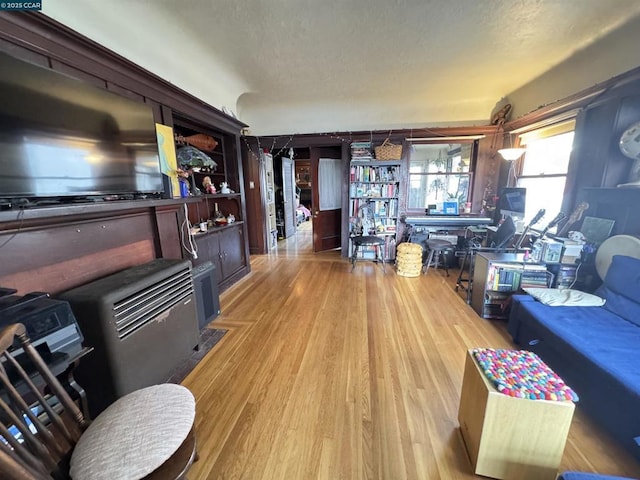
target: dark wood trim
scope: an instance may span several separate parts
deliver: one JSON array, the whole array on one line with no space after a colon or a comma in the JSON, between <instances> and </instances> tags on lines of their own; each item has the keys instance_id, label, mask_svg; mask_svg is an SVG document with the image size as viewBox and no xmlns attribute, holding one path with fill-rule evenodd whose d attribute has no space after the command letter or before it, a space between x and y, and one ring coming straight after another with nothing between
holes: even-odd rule
<instances>
[{"instance_id":1,"label":"dark wood trim","mask_svg":"<svg viewBox=\"0 0 640 480\"><path fill-rule=\"evenodd\" d=\"M255 137L251 136L245 137L252 140L252 145L255 146L256 139L259 139L261 148L280 149L286 146L296 148L334 146L342 144L348 145L353 141L362 141L371 140L374 144L382 142L388 138L395 143L402 143L409 135L414 138L429 138L436 141L441 137L458 136L493 135L496 131L496 125L482 125L484 126L441 127L414 129L403 129L391 130L391 135L389 130L345 132L337 132L313 134L287 134Z\"/></svg>"},{"instance_id":2,"label":"dark wood trim","mask_svg":"<svg viewBox=\"0 0 640 480\"><path fill-rule=\"evenodd\" d=\"M594 85L567 97L543 106L518 118L506 123L504 127L506 132L530 126L539 122L543 122L551 118L563 115L572 110L592 107L606 100L611 91L632 82L640 80L640 67L631 70Z\"/></svg>"},{"instance_id":3,"label":"dark wood trim","mask_svg":"<svg viewBox=\"0 0 640 480\"><path fill-rule=\"evenodd\" d=\"M170 206L177 208L184 203L191 203L197 201L197 196L183 199L167 199L103 202L92 204L64 205L52 207L25 209L15 209L0 212L0 231L6 231L15 229L25 225L33 226L46 225L57 222L79 221L116 215L123 216L132 212Z\"/></svg>"},{"instance_id":4,"label":"dark wood trim","mask_svg":"<svg viewBox=\"0 0 640 480\"><path fill-rule=\"evenodd\" d=\"M177 110L202 122L207 122L226 132L236 134L247 125L228 115L125 58L115 53L60 23L38 12L2 12L0 16L0 38L8 43L3 42L0 47L10 53L12 49L25 49L31 51L30 57L35 57L39 54L50 59L48 67L57 62L99 78L114 85Z\"/></svg>"}]
</instances>

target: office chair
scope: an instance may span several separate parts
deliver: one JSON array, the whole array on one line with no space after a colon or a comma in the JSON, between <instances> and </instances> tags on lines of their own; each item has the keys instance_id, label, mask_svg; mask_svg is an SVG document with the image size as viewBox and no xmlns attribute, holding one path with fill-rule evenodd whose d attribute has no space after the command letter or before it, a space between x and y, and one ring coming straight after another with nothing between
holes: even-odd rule
<instances>
[{"instance_id":1,"label":"office chair","mask_svg":"<svg viewBox=\"0 0 640 480\"><path fill-rule=\"evenodd\" d=\"M57 378L52 374L40 354L29 340L24 324L11 324L0 331L0 471L4 480L24 480L63 479L83 480L183 478L196 457L194 429L195 399L188 389L179 385L169 384L156 385L138 390L119 399L98 416L92 423L88 421Z\"/></svg>"},{"instance_id":2,"label":"office chair","mask_svg":"<svg viewBox=\"0 0 640 480\"><path fill-rule=\"evenodd\" d=\"M457 291L461 289L466 292L466 303L471 303L471 296L475 258L476 252L500 252L515 251L513 248L509 248L515 236L516 228L511 216L506 218L497 230L492 239L491 244L487 247L483 247L478 239L471 239L468 243L458 277L455 289ZM468 266L468 276L464 277L465 270Z\"/></svg>"}]
</instances>

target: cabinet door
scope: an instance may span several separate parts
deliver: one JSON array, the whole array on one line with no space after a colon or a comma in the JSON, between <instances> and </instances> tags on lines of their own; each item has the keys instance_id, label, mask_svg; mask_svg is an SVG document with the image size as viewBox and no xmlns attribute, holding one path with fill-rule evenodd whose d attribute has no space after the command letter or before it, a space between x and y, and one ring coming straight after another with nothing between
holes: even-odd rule
<instances>
[{"instance_id":1,"label":"cabinet door","mask_svg":"<svg viewBox=\"0 0 640 480\"><path fill-rule=\"evenodd\" d=\"M220 241L220 253L222 280L226 279L245 266L246 262L243 246L244 242L242 229L238 227L232 227L221 231L219 235Z\"/></svg>"},{"instance_id":2,"label":"cabinet door","mask_svg":"<svg viewBox=\"0 0 640 480\"><path fill-rule=\"evenodd\" d=\"M195 242L197 246L197 251L198 259L192 259L193 266L197 266L210 260L214 264L216 272L216 279L218 284L222 280L221 269L221 261L220 250L219 233L215 232L209 232L211 233L195 236Z\"/></svg>"},{"instance_id":3,"label":"cabinet door","mask_svg":"<svg viewBox=\"0 0 640 480\"><path fill-rule=\"evenodd\" d=\"M194 266L196 266L206 262L210 260L213 254L211 248L210 235L196 235L193 239L195 245L197 249L197 258L193 258L189 255L186 257L191 260Z\"/></svg>"},{"instance_id":4,"label":"cabinet door","mask_svg":"<svg viewBox=\"0 0 640 480\"><path fill-rule=\"evenodd\" d=\"M213 232L208 235L209 239L210 250L211 254L209 260L211 260L215 267L216 275L216 280L218 284L223 280L222 265L222 257L220 248L221 246L221 232Z\"/></svg>"}]
</instances>

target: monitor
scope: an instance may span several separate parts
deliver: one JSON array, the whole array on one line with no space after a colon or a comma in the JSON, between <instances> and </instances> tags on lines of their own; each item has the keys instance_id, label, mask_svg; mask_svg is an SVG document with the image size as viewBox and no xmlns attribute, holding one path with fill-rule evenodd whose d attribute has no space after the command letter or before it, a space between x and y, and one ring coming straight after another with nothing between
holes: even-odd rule
<instances>
[{"instance_id":1,"label":"monitor","mask_svg":"<svg viewBox=\"0 0 640 480\"><path fill-rule=\"evenodd\" d=\"M515 221L522 220L525 214L526 198L526 189L518 187L504 187L500 192L497 205L497 209L502 217L510 217Z\"/></svg>"}]
</instances>

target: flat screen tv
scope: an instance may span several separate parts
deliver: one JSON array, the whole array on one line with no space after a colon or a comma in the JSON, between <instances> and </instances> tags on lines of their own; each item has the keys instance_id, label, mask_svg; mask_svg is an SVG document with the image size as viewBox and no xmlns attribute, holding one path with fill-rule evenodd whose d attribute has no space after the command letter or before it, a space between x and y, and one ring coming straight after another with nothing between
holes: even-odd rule
<instances>
[{"instance_id":1,"label":"flat screen tv","mask_svg":"<svg viewBox=\"0 0 640 480\"><path fill-rule=\"evenodd\" d=\"M150 106L123 97L60 73L0 53L0 198L42 199L47 198L130 196L141 194L158 193L163 191L154 120Z\"/></svg>"}]
</instances>

